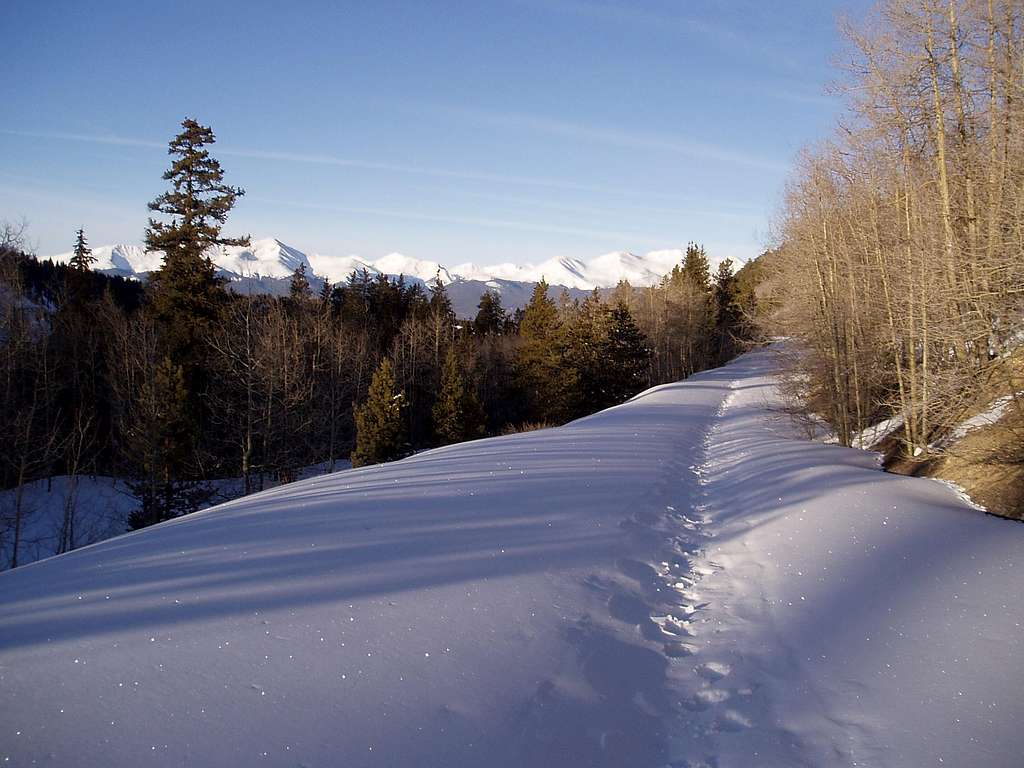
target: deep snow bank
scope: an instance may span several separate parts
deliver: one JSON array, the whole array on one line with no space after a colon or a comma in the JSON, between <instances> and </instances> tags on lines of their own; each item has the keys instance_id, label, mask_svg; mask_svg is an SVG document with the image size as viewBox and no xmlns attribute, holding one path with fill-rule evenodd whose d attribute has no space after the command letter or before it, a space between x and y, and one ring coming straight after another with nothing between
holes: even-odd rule
<instances>
[{"instance_id":1,"label":"deep snow bank","mask_svg":"<svg viewBox=\"0 0 1024 768\"><path fill-rule=\"evenodd\" d=\"M939 483L881 474L867 453L795 440L773 409L772 353L765 351L559 429L452 446L386 466L336 473L228 503L196 515L0 575L0 759L65 765L558 766L928 765L1018 765L1024 739L1018 724L1024 672L1018 661L1024 598L1010 587L1024 542L1024 527L974 513Z\"/></svg>"},{"instance_id":2,"label":"deep snow bank","mask_svg":"<svg viewBox=\"0 0 1024 768\"><path fill-rule=\"evenodd\" d=\"M293 484L0 575L0 754L19 764L49 757L53 765L248 765L264 760L271 765L655 765L666 757L664 716L674 710L663 640L647 641L636 632L653 603L638 587L659 537L649 532L669 504L685 498L684 479L724 390L710 382L665 386L622 406L563 428L480 441L428 452L395 464L338 473Z\"/></svg>"},{"instance_id":3,"label":"deep snow bank","mask_svg":"<svg viewBox=\"0 0 1024 768\"><path fill-rule=\"evenodd\" d=\"M701 465L704 510L715 538L705 551L717 572L699 586L714 626L700 653L729 671L701 695L714 701L708 748L720 765L1019 766L1023 764L1024 667L1019 663L1024 637L1024 591L1019 587L1024 549L1024 526L970 510L954 491L938 482L881 473L875 454L792 439L793 429L773 405L781 403L772 379L751 369L750 363L770 359L770 352L759 352L739 362Z\"/></svg>"}]
</instances>

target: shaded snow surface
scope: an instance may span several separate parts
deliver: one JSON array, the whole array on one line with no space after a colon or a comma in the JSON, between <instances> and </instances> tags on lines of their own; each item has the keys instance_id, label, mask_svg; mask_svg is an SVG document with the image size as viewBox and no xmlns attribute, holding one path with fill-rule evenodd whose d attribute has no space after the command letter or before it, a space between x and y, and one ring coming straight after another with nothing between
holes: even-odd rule
<instances>
[{"instance_id":1,"label":"shaded snow surface","mask_svg":"<svg viewBox=\"0 0 1024 768\"><path fill-rule=\"evenodd\" d=\"M52 556L60 552L99 542L128 531L130 514L141 505L124 479L107 476L81 475L74 477L62 475L25 484L20 490L22 494L22 520L17 562L23 565ZM13 560L14 540L13 519L19 488L0 491L0 529L0 569L7 570ZM202 509L244 495L244 478L212 479L200 486L209 492L209 500L202 503ZM302 468L297 474L301 479L326 473L330 465L323 463ZM274 479L263 478L267 487L279 485ZM348 460L336 460L335 466L350 467Z\"/></svg>"},{"instance_id":2,"label":"shaded snow surface","mask_svg":"<svg viewBox=\"0 0 1024 768\"><path fill-rule=\"evenodd\" d=\"M561 428L452 446L391 464L302 481L0 575L0 760L66 766L621 766L954 765L1019 766L1024 743L1020 722L1024 669L1020 662L1024 596L1018 585L1024 526L973 512L938 482L882 474L862 451L796 440L774 410L773 353L767 349L682 383L652 389L626 404Z\"/></svg>"}]
</instances>

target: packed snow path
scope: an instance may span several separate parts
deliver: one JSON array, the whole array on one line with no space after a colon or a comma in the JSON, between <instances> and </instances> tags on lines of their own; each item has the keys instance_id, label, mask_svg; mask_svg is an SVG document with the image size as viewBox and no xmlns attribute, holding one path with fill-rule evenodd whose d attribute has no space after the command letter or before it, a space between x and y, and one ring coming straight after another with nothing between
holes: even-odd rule
<instances>
[{"instance_id":1,"label":"packed snow path","mask_svg":"<svg viewBox=\"0 0 1024 768\"><path fill-rule=\"evenodd\" d=\"M654 388L626 404L561 428L441 448L398 463L306 480L0 575L0 761L12 765L536 766L1019 765L1024 749L1021 648L1024 596L1018 581L1024 526L975 513L938 482L882 475L870 454L797 440L778 410L770 349L678 384Z\"/></svg>"}]
</instances>

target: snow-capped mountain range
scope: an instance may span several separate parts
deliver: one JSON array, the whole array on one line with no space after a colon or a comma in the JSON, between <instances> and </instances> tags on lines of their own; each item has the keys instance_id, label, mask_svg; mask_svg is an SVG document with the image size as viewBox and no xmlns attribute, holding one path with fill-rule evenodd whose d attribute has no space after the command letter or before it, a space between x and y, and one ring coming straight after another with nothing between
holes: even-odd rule
<instances>
[{"instance_id":1,"label":"snow-capped mountain range","mask_svg":"<svg viewBox=\"0 0 1024 768\"><path fill-rule=\"evenodd\" d=\"M623 279L636 286L654 285L683 259L683 249L656 250L643 255L622 251L608 253L585 260L565 257L553 258L537 264L502 263L493 265L482 265L471 262L450 266L395 253L373 260L354 255L338 256L305 253L274 238L253 240L249 247L224 247L210 250L210 257L227 275L242 278L287 278L303 263L309 272L333 282L343 281L354 271L365 269L372 274L380 273L428 281L438 276L446 285L459 280L480 281L502 280L535 283L544 278L550 284L585 290L614 286ZM96 270L137 278L160 267L162 253L148 252L138 245L117 244L93 248ZM55 262L67 262L72 254L68 252L51 257Z\"/></svg>"},{"instance_id":2,"label":"snow-capped mountain range","mask_svg":"<svg viewBox=\"0 0 1024 768\"><path fill-rule=\"evenodd\" d=\"M279 293L287 289L286 282L300 265L305 265L312 283L318 287L325 278L333 283L345 281L352 272L365 270L372 275L383 274L426 283L438 277L448 288L457 312L466 316L475 311L475 303L486 289L500 293L507 309L523 306L535 284L544 278L555 289L567 288L573 296L599 288L613 287L623 279L638 287L654 285L684 258L684 249L655 250L643 255L622 251L607 253L585 260L563 257L549 259L538 264L512 264L482 265L470 262L451 266L394 253L373 260L354 255L342 256L307 254L274 238L253 240L248 247L223 247L211 250L209 255L224 277L233 282L246 284L262 291ZM94 270L130 278L143 278L160 267L163 253L146 251L139 245L116 244L93 248ZM72 254L68 252L50 257L56 262L68 262Z\"/></svg>"}]
</instances>

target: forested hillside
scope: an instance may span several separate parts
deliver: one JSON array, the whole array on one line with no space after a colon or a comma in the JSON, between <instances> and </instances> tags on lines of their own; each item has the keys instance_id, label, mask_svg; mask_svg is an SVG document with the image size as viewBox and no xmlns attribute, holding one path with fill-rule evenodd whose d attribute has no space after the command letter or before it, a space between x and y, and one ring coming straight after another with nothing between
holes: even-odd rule
<instances>
[{"instance_id":1,"label":"forested hillside","mask_svg":"<svg viewBox=\"0 0 1024 768\"><path fill-rule=\"evenodd\" d=\"M130 524L137 528L193 511L211 499L211 480L237 477L245 494L296 477L301 468L350 458L357 465L398 458L418 449L521 429L559 424L621 402L650 385L675 380L730 359L750 336L740 304L751 296L742 292L728 260L712 276L704 249L691 244L684 260L658 286L636 289L623 282L612 292L594 292L585 300L551 300L542 281L524 310L507 314L497 293L482 294L475 318L457 318L441 281L425 291L420 283L361 272L315 293L301 264L292 276L287 297L228 291L206 254L211 246L239 246L248 240L220 232L241 190L227 185L220 164L207 151L215 137L210 129L188 119L170 145L169 190L152 202L146 247L164 254L162 266L145 284L95 274L85 232L80 229L69 265L40 262L25 254L25 230L8 224L0 259L2 358L0 362L0 438L5 446L0 489L13 489L0 512L0 538L10 566L17 566L26 520L34 511L19 490L32 481L61 475L69 486L58 551L76 548L76 478L95 474L126 478L139 503Z\"/></svg>"}]
</instances>

